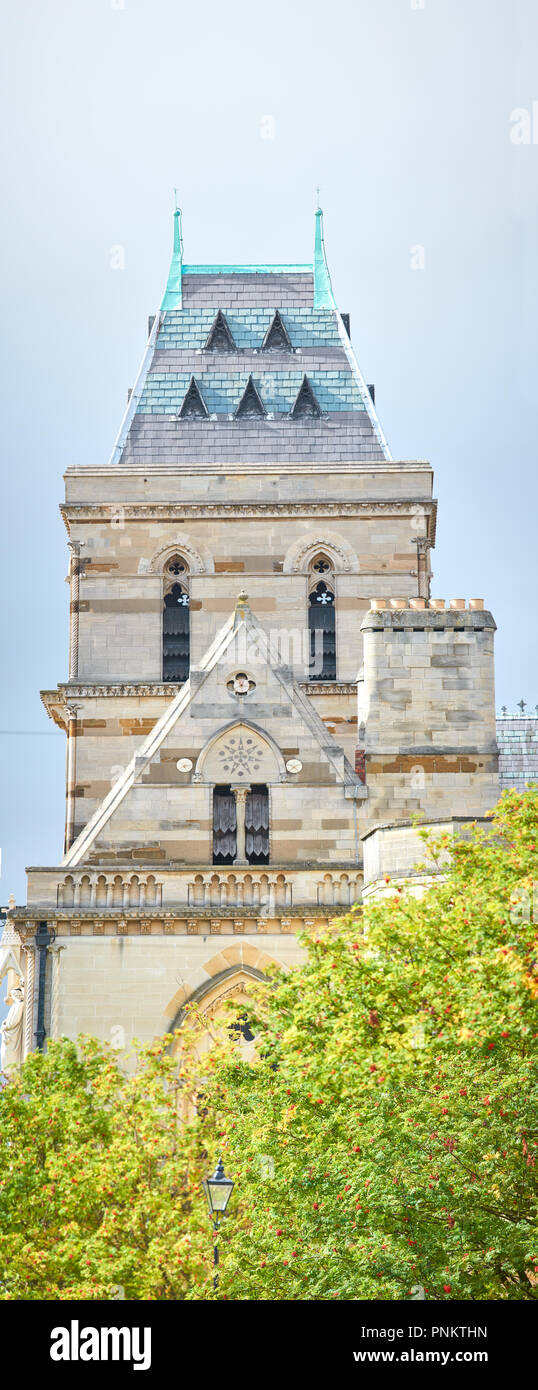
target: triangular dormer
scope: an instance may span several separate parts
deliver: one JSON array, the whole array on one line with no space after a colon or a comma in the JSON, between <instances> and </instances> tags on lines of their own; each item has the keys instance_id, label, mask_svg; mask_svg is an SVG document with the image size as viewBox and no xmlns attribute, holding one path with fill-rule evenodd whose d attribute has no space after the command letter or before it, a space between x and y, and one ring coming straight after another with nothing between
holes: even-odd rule
<instances>
[{"instance_id":1,"label":"triangular dormer","mask_svg":"<svg viewBox=\"0 0 538 1390\"><path fill-rule=\"evenodd\" d=\"M221 310L219 309L205 344L205 351L226 352L233 352L237 351L236 345L225 317Z\"/></svg>"},{"instance_id":2,"label":"triangular dormer","mask_svg":"<svg viewBox=\"0 0 538 1390\"><path fill-rule=\"evenodd\" d=\"M259 394L253 381L252 375L250 375L243 395L235 412L235 418L246 418L265 417L266 411Z\"/></svg>"},{"instance_id":3,"label":"triangular dormer","mask_svg":"<svg viewBox=\"0 0 538 1390\"><path fill-rule=\"evenodd\" d=\"M293 418L319 418L321 414L321 410L308 378L305 373L294 404L290 413Z\"/></svg>"},{"instance_id":4,"label":"triangular dormer","mask_svg":"<svg viewBox=\"0 0 538 1390\"><path fill-rule=\"evenodd\" d=\"M180 419L208 418L208 411L203 399L199 388L193 375L183 401L179 414Z\"/></svg>"},{"instance_id":5,"label":"triangular dormer","mask_svg":"<svg viewBox=\"0 0 538 1390\"><path fill-rule=\"evenodd\" d=\"M289 336L278 310L276 309L271 323L264 338L262 345L262 351L283 351L292 352L292 345Z\"/></svg>"}]
</instances>

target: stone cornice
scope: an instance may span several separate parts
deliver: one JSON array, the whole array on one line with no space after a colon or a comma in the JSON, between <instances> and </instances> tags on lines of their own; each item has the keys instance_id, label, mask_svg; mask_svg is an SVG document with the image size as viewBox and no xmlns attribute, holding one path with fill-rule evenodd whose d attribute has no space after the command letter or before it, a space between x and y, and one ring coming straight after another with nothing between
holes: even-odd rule
<instances>
[{"instance_id":1,"label":"stone cornice","mask_svg":"<svg viewBox=\"0 0 538 1390\"><path fill-rule=\"evenodd\" d=\"M71 909L62 909L45 904L32 904L13 910L13 920L17 933L24 931L26 923L45 917L51 923L77 921L91 924L94 920L115 924L125 921L135 923L141 919L148 919L153 922L182 922L187 918L194 917L203 920L216 917L267 917L268 913L261 908L253 905L243 906L242 911L238 906L202 907L186 904L175 908L137 909L119 909L113 910L75 907ZM289 907L275 909L272 917L289 916L326 916L330 913L344 913L346 909L339 905L322 905L304 902ZM356 875L362 877L362 866L357 866Z\"/></svg>"},{"instance_id":2,"label":"stone cornice","mask_svg":"<svg viewBox=\"0 0 538 1390\"><path fill-rule=\"evenodd\" d=\"M69 704L74 700L110 697L122 698L133 697L160 697L171 700L181 688L181 684L156 682L119 683L109 684L75 683L67 685L60 684L56 690L40 691L40 697L48 715L61 730L67 732L69 713Z\"/></svg>"},{"instance_id":3,"label":"stone cornice","mask_svg":"<svg viewBox=\"0 0 538 1390\"><path fill-rule=\"evenodd\" d=\"M73 682L67 685L60 683L57 689L40 691L41 699L49 715L60 728L66 728L69 701L87 698L124 698L133 697L172 698L181 687L181 683L146 682L115 683L106 684ZM315 683L301 682L300 687L308 696L329 695L339 696L356 693L356 683L350 682Z\"/></svg>"},{"instance_id":4,"label":"stone cornice","mask_svg":"<svg viewBox=\"0 0 538 1390\"><path fill-rule=\"evenodd\" d=\"M382 632L402 631L412 634L414 629L435 631L454 630L477 631L487 629L496 631L496 625L490 610L450 610L426 608L418 610L411 610L402 608L391 611L383 611L371 610L365 613L361 623L361 631Z\"/></svg>"},{"instance_id":5,"label":"stone cornice","mask_svg":"<svg viewBox=\"0 0 538 1390\"><path fill-rule=\"evenodd\" d=\"M220 518L300 516L389 516L397 512L414 513L419 506L429 517L435 514L437 503L435 498L359 499L354 501L278 502L182 503L172 502L132 503L119 501L109 504L85 502L60 504L60 509L66 525L72 521L100 522L104 520L108 521L121 510L122 520L137 521L156 521L163 520L175 522L190 519Z\"/></svg>"},{"instance_id":6,"label":"stone cornice","mask_svg":"<svg viewBox=\"0 0 538 1390\"><path fill-rule=\"evenodd\" d=\"M68 684L59 683L58 689L41 691L40 695L46 709L50 713L52 704L64 703L73 699L103 697L113 696L118 697L134 697L147 696L172 698L181 687L182 683L142 681L125 683L119 682L108 683L76 682Z\"/></svg>"},{"instance_id":7,"label":"stone cornice","mask_svg":"<svg viewBox=\"0 0 538 1390\"><path fill-rule=\"evenodd\" d=\"M22 945L32 944L37 921L46 918L49 926L53 926L57 937L115 936L209 934L293 933L305 926L320 925L328 920L341 917L348 910L340 905L322 905L304 903L284 909L277 909L270 915L250 905L242 910L237 907L207 908L185 907L174 910L128 910L112 912L93 909L86 912L80 908L69 911L36 906L16 909L16 933Z\"/></svg>"},{"instance_id":8,"label":"stone cornice","mask_svg":"<svg viewBox=\"0 0 538 1390\"><path fill-rule=\"evenodd\" d=\"M261 462L255 460L245 463L230 461L220 463L196 461L181 470L186 474L228 474L235 472L243 475L249 467L257 477L273 474L282 475L282 471L307 474L316 471L323 473L331 472L375 475L411 472L432 472L432 464L426 459L412 459L396 460L376 459L346 462L336 462L329 464L314 460L306 462L302 461ZM71 465L62 476L69 478L77 477L88 478L147 477L149 472L152 478L178 474L177 464L131 463L127 465L116 465L95 467Z\"/></svg>"},{"instance_id":9,"label":"stone cornice","mask_svg":"<svg viewBox=\"0 0 538 1390\"><path fill-rule=\"evenodd\" d=\"M56 865L31 865L26 868L26 874L41 874L64 877L73 873L94 875L124 873L149 873L162 879L179 877L183 879L198 873L212 875L216 873L232 874L241 876L262 873L269 876L284 873L294 876L317 875L321 872L359 872L363 866L352 863L348 859L336 860L305 860L299 864L295 861L276 860L269 865L253 866L246 863L227 866L217 866L211 861L192 864L176 861L162 861L144 860L141 856L136 860L107 859L106 853L101 860L82 861L74 870L60 863ZM19 914L38 916L41 909L39 905L32 904L26 907L18 906L9 909L10 917ZM80 905L51 910L49 905L46 911L55 916L60 911L79 915L85 911ZM138 908L132 910L147 915L152 912L161 918L164 911L172 910L161 906L152 908L147 906L142 910ZM100 916L106 910L93 907L87 909L91 914ZM116 907L113 911L118 915L125 915L126 908ZM180 912L184 913L187 909L181 906Z\"/></svg>"}]
</instances>

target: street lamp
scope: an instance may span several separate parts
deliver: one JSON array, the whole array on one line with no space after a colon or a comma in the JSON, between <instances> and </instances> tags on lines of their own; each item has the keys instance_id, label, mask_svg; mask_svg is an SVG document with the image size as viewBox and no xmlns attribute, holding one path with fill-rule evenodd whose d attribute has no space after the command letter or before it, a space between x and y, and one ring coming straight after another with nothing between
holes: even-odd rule
<instances>
[{"instance_id":1,"label":"street lamp","mask_svg":"<svg viewBox=\"0 0 538 1390\"><path fill-rule=\"evenodd\" d=\"M224 1215L235 1183L225 1176L222 1158L219 1158L214 1174L210 1177L204 1178L202 1183L208 1206L209 1213L213 1221L214 1235L214 1271L213 1285L215 1291L218 1286L218 1264L219 1260L218 1241L219 1217Z\"/></svg>"}]
</instances>

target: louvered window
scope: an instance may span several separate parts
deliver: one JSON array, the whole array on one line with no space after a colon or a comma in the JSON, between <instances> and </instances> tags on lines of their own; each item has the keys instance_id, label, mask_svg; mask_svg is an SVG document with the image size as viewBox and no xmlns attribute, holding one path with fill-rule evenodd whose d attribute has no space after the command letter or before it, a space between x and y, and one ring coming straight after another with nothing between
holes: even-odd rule
<instances>
[{"instance_id":1,"label":"louvered window","mask_svg":"<svg viewBox=\"0 0 538 1390\"><path fill-rule=\"evenodd\" d=\"M245 846L246 858L250 864L265 864L269 862L269 800L268 789L266 785L251 785L251 791L247 794L245 808Z\"/></svg>"},{"instance_id":2,"label":"louvered window","mask_svg":"<svg viewBox=\"0 0 538 1390\"><path fill-rule=\"evenodd\" d=\"M216 785L213 792L213 863L222 865L234 863L237 855L237 825L235 797L229 785Z\"/></svg>"},{"instance_id":3,"label":"louvered window","mask_svg":"<svg viewBox=\"0 0 538 1390\"><path fill-rule=\"evenodd\" d=\"M336 644L334 592L323 579L315 585L310 594L309 601L310 660L309 681L331 681L336 679Z\"/></svg>"},{"instance_id":4,"label":"louvered window","mask_svg":"<svg viewBox=\"0 0 538 1390\"><path fill-rule=\"evenodd\" d=\"M189 593L184 586L176 582L172 586L164 598L163 619L163 681L182 682L189 678L190 652L190 628Z\"/></svg>"}]
</instances>

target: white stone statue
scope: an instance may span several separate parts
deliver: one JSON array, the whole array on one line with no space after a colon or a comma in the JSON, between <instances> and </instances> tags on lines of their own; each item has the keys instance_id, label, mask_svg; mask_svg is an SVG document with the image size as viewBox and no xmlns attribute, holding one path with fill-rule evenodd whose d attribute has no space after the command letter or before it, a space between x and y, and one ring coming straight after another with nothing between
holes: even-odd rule
<instances>
[{"instance_id":1,"label":"white stone statue","mask_svg":"<svg viewBox=\"0 0 538 1390\"><path fill-rule=\"evenodd\" d=\"M22 1060L23 1023L24 1005L24 986L22 980L12 989L10 995L11 1005L6 1018L0 1026L1 1048L0 1055L1 1069L7 1077Z\"/></svg>"}]
</instances>

